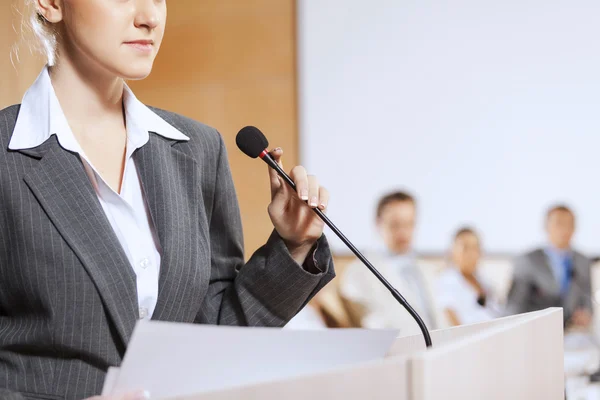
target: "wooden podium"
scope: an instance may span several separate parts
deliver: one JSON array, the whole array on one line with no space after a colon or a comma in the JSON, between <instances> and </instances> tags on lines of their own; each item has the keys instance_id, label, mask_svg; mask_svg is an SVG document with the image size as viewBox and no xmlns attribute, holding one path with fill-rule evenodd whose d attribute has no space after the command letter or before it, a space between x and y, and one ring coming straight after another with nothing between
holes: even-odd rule
<instances>
[{"instance_id":1,"label":"wooden podium","mask_svg":"<svg viewBox=\"0 0 600 400\"><path fill-rule=\"evenodd\" d=\"M465 399L482 400L564 400L563 316L560 307L499 319L490 322L464 326L431 332L434 348L426 350L421 336L400 337L396 340L386 360L334 370L324 373L267 383L177 398L181 400L249 400L283 399L288 400L343 400L366 399L423 400L461 400Z\"/></svg>"}]
</instances>

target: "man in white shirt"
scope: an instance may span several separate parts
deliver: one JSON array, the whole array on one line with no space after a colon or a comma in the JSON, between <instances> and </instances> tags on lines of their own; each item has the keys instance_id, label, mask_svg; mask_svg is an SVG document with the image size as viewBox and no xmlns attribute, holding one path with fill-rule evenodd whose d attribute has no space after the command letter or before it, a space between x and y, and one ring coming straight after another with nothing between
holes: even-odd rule
<instances>
[{"instance_id":1,"label":"man in white shirt","mask_svg":"<svg viewBox=\"0 0 600 400\"><path fill-rule=\"evenodd\" d=\"M429 329L437 328L439 318L432 291L435 271L433 267L418 261L412 247L416 221L416 202L413 196L405 192L393 192L381 198L377 207L377 228L387 249L385 253L367 256L370 260L383 275L407 300L421 316ZM372 329L389 328L399 329L402 335L419 334L420 330L417 324L388 291L358 260L347 267L341 281L341 295L348 301L363 327Z\"/></svg>"}]
</instances>

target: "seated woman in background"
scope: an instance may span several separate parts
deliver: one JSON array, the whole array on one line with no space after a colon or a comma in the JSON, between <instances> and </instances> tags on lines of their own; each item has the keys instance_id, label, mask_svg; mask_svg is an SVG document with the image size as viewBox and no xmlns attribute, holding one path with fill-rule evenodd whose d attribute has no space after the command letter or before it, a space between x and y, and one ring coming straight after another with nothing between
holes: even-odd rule
<instances>
[{"instance_id":1,"label":"seated woman in background","mask_svg":"<svg viewBox=\"0 0 600 400\"><path fill-rule=\"evenodd\" d=\"M489 291L484 286L477 273L478 266L481 255L481 247L480 240L476 232L470 228L462 228L455 234L451 254L452 265L444 270L440 275L436 284L436 294L438 298L438 305L443 311L449 322L452 326L486 321L494 318L490 306Z\"/></svg>"},{"instance_id":2,"label":"seated woman in background","mask_svg":"<svg viewBox=\"0 0 600 400\"><path fill-rule=\"evenodd\" d=\"M331 328L342 328L359 327L352 323L348 314L339 296L335 287L332 289L332 285L316 294L314 298L293 318L285 325L285 329L308 330L317 330Z\"/></svg>"}]
</instances>

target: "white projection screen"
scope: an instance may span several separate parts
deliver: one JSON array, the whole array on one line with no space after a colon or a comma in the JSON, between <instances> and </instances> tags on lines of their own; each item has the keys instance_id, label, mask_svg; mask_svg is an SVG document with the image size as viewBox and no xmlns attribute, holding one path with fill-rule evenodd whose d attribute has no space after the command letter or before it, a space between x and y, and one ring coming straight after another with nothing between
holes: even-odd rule
<instances>
[{"instance_id":1,"label":"white projection screen","mask_svg":"<svg viewBox=\"0 0 600 400\"><path fill-rule=\"evenodd\" d=\"M543 224L545 209L558 201L570 204L578 215L577 247L593 256L600 252L600 2L588 0L460 0L450 1L428 0L298 0L300 142L301 162L331 191L330 218L364 251L379 249L373 211L379 196L394 189L409 189L419 200L419 225L415 246L421 252L438 254L447 251L453 231L466 223L480 230L487 253L513 254L544 242ZM330 234L336 253L346 253L344 245Z\"/></svg>"}]
</instances>

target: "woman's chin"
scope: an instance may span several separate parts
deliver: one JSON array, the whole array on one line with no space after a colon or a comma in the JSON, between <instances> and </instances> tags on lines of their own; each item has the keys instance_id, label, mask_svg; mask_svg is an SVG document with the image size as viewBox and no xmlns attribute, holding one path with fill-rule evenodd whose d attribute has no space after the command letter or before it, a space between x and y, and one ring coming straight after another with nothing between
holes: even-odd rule
<instances>
[{"instance_id":1,"label":"woman's chin","mask_svg":"<svg viewBox=\"0 0 600 400\"><path fill-rule=\"evenodd\" d=\"M123 79L128 80L142 80L148 77L152 70L152 63L133 63L124 67L119 69L120 75Z\"/></svg>"}]
</instances>

